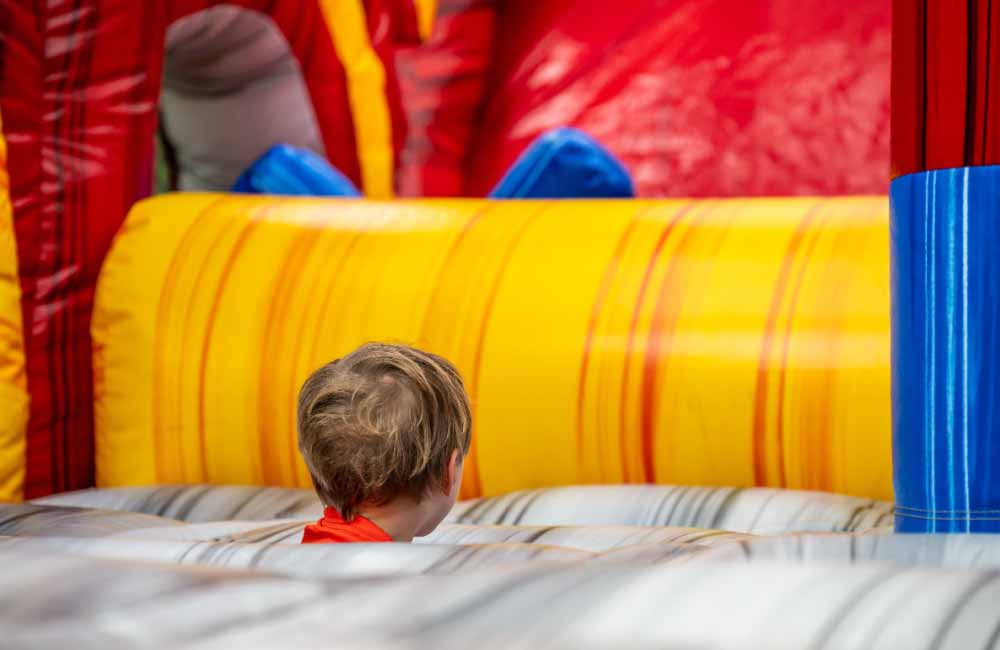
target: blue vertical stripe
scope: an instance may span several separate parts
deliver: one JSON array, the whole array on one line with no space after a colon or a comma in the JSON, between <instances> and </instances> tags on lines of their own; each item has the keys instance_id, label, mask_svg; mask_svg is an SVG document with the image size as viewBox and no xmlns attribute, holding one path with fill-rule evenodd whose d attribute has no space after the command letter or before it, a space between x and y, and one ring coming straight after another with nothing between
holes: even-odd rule
<instances>
[{"instance_id":1,"label":"blue vertical stripe","mask_svg":"<svg viewBox=\"0 0 1000 650\"><path fill-rule=\"evenodd\" d=\"M905 176L894 181L891 190L893 419L895 484L897 503L897 530L908 532L1000 532L1000 487L991 481L1000 462L1000 425L993 420L1000 394L1000 195L1000 167L975 167L927 172Z\"/></svg>"}]
</instances>

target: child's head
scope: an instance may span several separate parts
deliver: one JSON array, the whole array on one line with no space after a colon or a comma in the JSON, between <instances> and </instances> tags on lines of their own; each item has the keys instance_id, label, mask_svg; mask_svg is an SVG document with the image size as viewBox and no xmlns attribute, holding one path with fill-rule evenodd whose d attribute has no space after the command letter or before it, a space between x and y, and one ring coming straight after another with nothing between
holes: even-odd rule
<instances>
[{"instance_id":1,"label":"child's head","mask_svg":"<svg viewBox=\"0 0 1000 650\"><path fill-rule=\"evenodd\" d=\"M404 503L423 510L427 517L417 535L429 534L444 518L455 502L461 480L462 463L471 443L471 416L468 398L460 374L446 359L404 345L368 344L318 370L302 385L298 405L299 447L322 502L337 509L348 522L365 508Z\"/></svg>"}]
</instances>

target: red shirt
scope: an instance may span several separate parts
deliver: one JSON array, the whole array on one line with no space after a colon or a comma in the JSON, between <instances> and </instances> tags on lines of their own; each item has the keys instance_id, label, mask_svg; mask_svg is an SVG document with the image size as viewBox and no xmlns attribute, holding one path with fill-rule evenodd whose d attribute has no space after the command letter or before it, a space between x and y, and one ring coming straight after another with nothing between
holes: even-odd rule
<instances>
[{"instance_id":1,"label":"red shirt","mask_svg":"<svg viewBox=\"0 0 1000 650\"><path fill-rule=\"evenodd\" d=\"M392 538L372 521L359 515L349 522L345 521L335 508L327 507L324 511L324 517L315 524L307 525L302 540L302 544L317 543L375 542L393 542Z\"/></svg>"}]
</instances>

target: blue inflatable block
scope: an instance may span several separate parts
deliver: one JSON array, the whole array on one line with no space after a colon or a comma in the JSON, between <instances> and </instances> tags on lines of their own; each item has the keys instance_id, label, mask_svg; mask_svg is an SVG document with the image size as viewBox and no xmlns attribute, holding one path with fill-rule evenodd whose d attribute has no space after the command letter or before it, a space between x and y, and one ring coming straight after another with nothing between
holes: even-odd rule
<instances>
[{"instance_id":1,"label":"blue inflatable block","mask_svg":"<svg viewBox=\"0 0 1000 650\"><path fill-rule=\"evenodd\" d=\"M957 532L1000 532L1000 167L974 167L923 172L900 177L891 184L891 284L893 456L897 531L926 533Z\"/></svg>"},{"instance_id":2,"label":"blue inflatable block","mask_svg":"<svg viewBox=\"0 0 1000 650\"><path fill-rule=\"evenodd\" d=\"M249 167L238 179L231 191L240 193L299 196L352 197L358 197L362 195L349 179L332 166L326 159L310 150L283 144L274 146Z\"/></svg>"},{"instance_id":3,"label":"blue inflatable block","mask_svg":"<svg viewBox=\"0 0 1000 650\"><path fill-rule=\"evenodd\" d=\"M491 199L544 199L595 198L631 198L635 196L632 180L622 163L596 141L579 130L568 128L559 128L542 135L523 153L490 194Z\"/></svg>"}]
</instances>

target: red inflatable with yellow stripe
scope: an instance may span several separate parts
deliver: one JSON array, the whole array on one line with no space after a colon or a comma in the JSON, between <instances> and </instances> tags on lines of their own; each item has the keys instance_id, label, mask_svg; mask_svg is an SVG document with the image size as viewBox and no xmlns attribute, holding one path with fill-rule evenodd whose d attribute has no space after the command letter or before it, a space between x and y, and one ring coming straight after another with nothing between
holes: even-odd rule
<instances>
[{"instance_id":1,"label":"red inflatable with yellow stripe","mask_svg":"<svg viewBox=\"0 0 1000 650\"><path fill-rule=\"evenodd\" d=\"M207 0L179 0L140 3L123 0L83 0L72 3L31 3L20 0L0 0L0 109L3 113L17 249L31 407L26 439L27 458L23 492L27 497L91 485L94 479L93 423L90 324L93 289L106 252L132 203L150 194L165 34L171 24L185 16L221 3ZM392 62L395 48L413 44L430 30L435 3L423 0L268 2L243 0L231 4L268 16L285 37L300 66L329 160L372 196L392 196L395 158L405 136ZM4 474L2 498L21 495L19 481ZM0 218L0 235L6 232L8 220ZM4 311L4 324L18 315Z\"/></svg>"}]
</instances>

